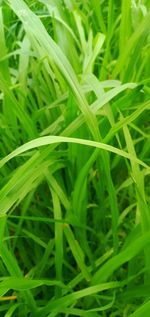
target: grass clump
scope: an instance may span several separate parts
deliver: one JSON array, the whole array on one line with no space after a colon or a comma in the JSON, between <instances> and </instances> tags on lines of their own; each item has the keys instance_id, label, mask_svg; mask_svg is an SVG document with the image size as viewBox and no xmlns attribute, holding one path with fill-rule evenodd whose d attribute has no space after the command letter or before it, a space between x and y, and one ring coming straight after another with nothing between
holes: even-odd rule
<instances>
[{"instance_id":1,"label":"grass clump","mask_svg":"<svg viewBox=\"0 0 150 317\"><path fill-rule=\"evenodd\" d=\"M150 286L150 191L149 187L150 177L150 130L149 126L150 120L149 81L150 41L149 32L150 24L149 1L121 0L123 1L76 1L72 0L55 1L45 0L37 1L9 0L0 3L0 130L1 134L0 153L0 274L0 316L41 317L63 316L116 317L136 317L149 316L150 310L149 292Z\"/></svg>"}]
</instances>

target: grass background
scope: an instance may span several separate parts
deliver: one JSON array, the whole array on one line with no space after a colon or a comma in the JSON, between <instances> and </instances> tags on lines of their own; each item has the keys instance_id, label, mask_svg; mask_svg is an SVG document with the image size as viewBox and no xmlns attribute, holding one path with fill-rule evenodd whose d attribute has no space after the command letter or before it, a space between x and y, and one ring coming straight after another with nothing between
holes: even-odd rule
<instances>
[{"instance_id":1,"label":"grass background","mask_svg":"<svg viewBox=\"0 0 150 317\"><path fill-rule=\"evenodd\" d=\"M148 317L150 313L150 164L150 88L149 84L150 80L150 5L149 1L124 0L120 1L74 0L44 0L38 1L9 0L0 2L0 174L0 316L17 317L87 316L92 317Z\"/></svg>"}]
</instances>

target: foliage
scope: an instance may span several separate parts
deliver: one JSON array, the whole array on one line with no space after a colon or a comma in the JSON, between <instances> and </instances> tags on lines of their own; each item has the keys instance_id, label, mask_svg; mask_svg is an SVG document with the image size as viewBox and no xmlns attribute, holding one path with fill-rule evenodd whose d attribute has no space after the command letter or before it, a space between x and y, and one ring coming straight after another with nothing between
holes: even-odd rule
<instances>
[{"instance_id":1,"label":"foliage","mask_svg":"<svg viewBox=\"0 0 150 317\"><path fill-rule=\"evenodd\" d=\"M120 1L74 0L9 0L0 2L0 132L1 136L0 149L0 267L0 316L41 317L63 316L116 317L138 317L149 316L150 308L149 292L150 288L150 160L150 105L149 96L150 70L148 66L150 62L150 1L124 0Z\"/></svg>"}]
</instances>

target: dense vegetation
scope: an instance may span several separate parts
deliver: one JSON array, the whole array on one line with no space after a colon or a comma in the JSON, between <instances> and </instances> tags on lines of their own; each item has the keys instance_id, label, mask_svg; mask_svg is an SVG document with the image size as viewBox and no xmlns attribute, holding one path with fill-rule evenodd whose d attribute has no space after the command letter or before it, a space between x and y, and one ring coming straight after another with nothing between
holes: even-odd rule
<instances>
[{"instance_id":1,"label":"dense vegetation","mask_svg":"<svg viewBox=\"0 0 150 317\"><path fill-rule=\"evenodd\" d=\"M38 0L9 0L0 2L0 177L0 316L11 317L50 317L54 316L117 317L150 317L150 83L150 1L130 0Z\"/></svg>"}]
</instances>

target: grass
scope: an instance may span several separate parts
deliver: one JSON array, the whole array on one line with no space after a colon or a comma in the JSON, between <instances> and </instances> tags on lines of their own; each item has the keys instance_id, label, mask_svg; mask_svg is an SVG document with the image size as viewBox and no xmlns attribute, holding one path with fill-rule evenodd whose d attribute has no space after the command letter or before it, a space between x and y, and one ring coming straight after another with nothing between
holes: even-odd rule
<instances>
[{"instance_id":1,"label":"grass","mask_svg":"<svg viewBox=\"0 0 150 317\"><path fill-rule=\"evenodd\" d=\"M8 0L0 2L0 203L0 316L9 317L70 317L74 316L97 317L148 317L150 313L150 134L150 87L150 72L149 68L150 56L150 1L123 0L119 1L39 0Z\"/></svg>"}]
</instances>

